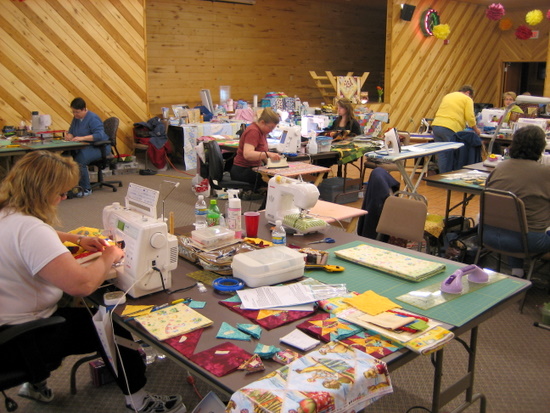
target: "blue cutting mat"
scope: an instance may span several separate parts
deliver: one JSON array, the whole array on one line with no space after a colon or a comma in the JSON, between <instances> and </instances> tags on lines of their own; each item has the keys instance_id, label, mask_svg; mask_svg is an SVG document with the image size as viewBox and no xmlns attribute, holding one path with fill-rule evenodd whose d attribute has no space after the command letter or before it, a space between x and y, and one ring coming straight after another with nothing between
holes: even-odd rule
<instances>
[{"instance_id":1,"label":"blue cutting mat","mask_svg":"<svg viewBox=\"0 0 550 413\"><path fill-rule=\"evenodd\" d=\"M326 250L330 253L328 264L344 266L346 271L341 272L329 273L322 271L307 271L305 275L325 283L332 284L345 283L349 291L354 291L361 293L370 290L389 298L407 310L456 326L460 326L487 310L506 297L521 289L524 285L524 281L508 278L467 294L462 295L461 297L427 310L423 310L398 300L396 298L411 291L432 285L436 283L440 283L457 269L463 266L463 264L448 264L445 271L421 282L412 282L344 260L337 258L333 252L369 242L355 241L354 242ZM425 259L430 260L430 256L425 254ZM394 250L391 246L387 248L380 246L385 249Z\"/></svg>"}]
</instances>

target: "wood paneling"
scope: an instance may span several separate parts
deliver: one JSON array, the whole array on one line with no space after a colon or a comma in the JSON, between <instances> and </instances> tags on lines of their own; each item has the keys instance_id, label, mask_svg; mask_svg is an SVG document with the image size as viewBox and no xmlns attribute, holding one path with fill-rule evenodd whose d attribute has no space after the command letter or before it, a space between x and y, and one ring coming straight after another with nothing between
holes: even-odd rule
<instances>
[{"instance_id":1,"label":"wood paneling","mask_svg":"<svg viewBox=\"0 0 550 413\"><path fill-rule=\"evenodd\" d=\"M409 131L417 130L421 117L433 117L443 95L469 82L476 90L476 101L500 105L503 61L546 61L550 66L549 19L538 25L539 39L522 41L516 39L513 30L501 33L497 23L486 18L484 5L444 0L408 0L417 7L410 23L399 19L400 0L387 0L387 11L380 7L380 1L345 0L259 0L253 6L195 0L30 0L21 1L0 0L3 12L0 16L0 126L29 120L32 109L51 114L56 128L66 128L72 118L68 106L73 97L82 96L100 117L116 116L121 119L120 137L123 152L132 149L131 125L160 112L160 107L178 103L198 104L200 89L210 88L215 103L219 100L219 86L231 85L233 98L251 100L254 94L261 96L270 91L282 91L315 105L320 103L321 96L309 74L310 69L320 73L329 70L336 74L371 72L364 87L376 101L376 85L385 85L384 102L368 104L375 110L391 112L391 125ZM439 10L442 22L450 25L449 45L438 39L424 37L418 25L420 13L429 7ZM508 12L516 27L523 22L527 10ZM550 95L550 83L545 81L545 95Z\"/></svg>"},{"instance_id":2,"label":"wood paneling","mask_svg":"<svg viewBox=\"0 0 550 413\"><path fill-rule=\"evenodd\" d=\"M232 98L251 101L254 93L261 97L271 91L281 91L291 96L297 95L304 101L320 102L321 96L309 74L310 69L322 73L328 69L338 76L352 70L356 73L371 72L364 89L375 95L376 85L383 83L386 14L383 8L372 8L368 2L329 0L262 0L251 6L190 0L181 1L153 0L147 2L149 85L149 104L152 113L160 113L160 107L178 103L196 104L200 102L199 91L204 88L210 89L215 104L219 102L219 86L230 85Z\"/></svg>"},{"instance_id":3,"label":"wood paneling","mask_svg":"<svg viewBox=\"0 0 550 413\"><path fill-rule=\"evenodd\" d=\"M21 120L30 121L30 112L35 110L52 116L53 128L66 130L72 118L69 105L73 97L80 96L87 100L88 107L102 118L117 116L121 121L118 135L121 154L131 152L133 147L131 127L133 123L147 118L147 72L145 46L145 33L144 0L28 0L22 1L0 0L2 11L0 18L0 124L18 125Z\"/></svg>"}]
</instances>

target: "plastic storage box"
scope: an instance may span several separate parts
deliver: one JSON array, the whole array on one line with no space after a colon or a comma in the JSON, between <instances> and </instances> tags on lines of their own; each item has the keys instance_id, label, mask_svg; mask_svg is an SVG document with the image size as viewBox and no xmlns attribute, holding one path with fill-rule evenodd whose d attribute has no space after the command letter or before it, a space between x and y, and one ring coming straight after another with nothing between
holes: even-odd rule
<instances>
[{"instance_id":1,"label":"plastic storage box","mask_svg":"<svg viewBox=\"0 0 550 413\"><path fill-rule=\"evenodd\" d=\"M231 266L233 270L233 276L242 280L250 287L258 287L267 285L271 285L301 277L304 273L305 263L304 255L293 249L283 246L276 246L236 255L233 259Z\"/></svg>"},{"instance_id":2,"label":"plastic storage box","mask_svg":"<svg viewBox=\"0 0 550 413\"><path fill-rule=\"evenodd\" d=\"M317 138L318 151L319 153L326 152L330 152L332 144L333 139L327 136L321 136Z\"/></svg>"},{"instance_id":3,"label":"plastic storage box","mask_svg":"<svg viewBox=\"0 0 550 413\"><path fill-rule=\"evenodd\" d=\"M360 189L359 181L346 178L346 182L345 193L344 190L344 178L338 177L326 179L319 185L320 198L322 200L339 204L344 204L356 201L358 198L359 189Z\"/></svg>"},{"instance_id":4,"label":"plastic storage box","mask_svg":"<svg viewBox=\"0 0 550 413\"><path fill-rule=\"evenodd\" d=\"M191 236L192 240L194 241L202 247L210 249L225 245L231 241L235 238L235 231L227 229L226 227L218 226L209 227L192 231Z\"/></svg>"}]
</instances>

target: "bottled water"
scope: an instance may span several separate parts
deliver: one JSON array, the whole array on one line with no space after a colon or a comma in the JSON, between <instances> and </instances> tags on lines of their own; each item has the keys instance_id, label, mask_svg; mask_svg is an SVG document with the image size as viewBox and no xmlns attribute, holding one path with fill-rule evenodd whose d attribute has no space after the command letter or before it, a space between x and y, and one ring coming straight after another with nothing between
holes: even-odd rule
<instances>
[{"instance_id":1,"label":"bottled water","mask_svg":"<svg viewBox=\"0 0 550 413\"><path fill-rule=\"evenodd\" d=\"M272 243L278 246L282 245L286 245L286 232L282 224L282 220L277 220L275 224L275 226L272 232Z\"/></svg>"},{"instance_id":2,"label":"bottled water","mask_svg":"<svg viewBox=\"0 0 550 413\"><path fill-rule=\"evenodd\" d=\"M207 227L207 215L208 211L206 203L203 195L199 195L197 201L195 205L195 229L201 229Z\"/></svg>"}]
</instances>

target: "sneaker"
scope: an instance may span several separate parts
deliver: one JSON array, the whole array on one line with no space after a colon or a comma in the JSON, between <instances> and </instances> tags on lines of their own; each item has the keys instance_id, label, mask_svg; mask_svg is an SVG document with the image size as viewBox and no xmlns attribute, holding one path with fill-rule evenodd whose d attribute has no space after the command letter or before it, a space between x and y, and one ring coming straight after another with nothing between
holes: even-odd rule
<instances>
[{"instance_id":1,"label":"sneaker","mask_svg":"<svg viewBox=\"0 0 550 413\"><path fill-rule=\"evenodd\" d=\"M170 396L164 395L147 395L144 400L144 404L139 410L135 410L132 406L126 405L127 408L133 411L137 411L139 413L184 413L187 411L186 406L183 404L181 395L174 395Z\"/></svg>"},{"instance_id":2,"label":"sneaker","mask_svg":"<svg viewBox=\"0 0 550 413\"><path fill-rule=\"evenodd\" d=\"M84 190L76 194L76 197L79 198L86 197L92 194L92 190L90 189L86 190Z\"/></svg>"},{"instance_id":3,"label":"sneaker","mask_svg":"<svg viewBox=\"0 0 550 413\"><path fill-rule=\"evenodd\" d=\"M53 401L54 395L53 391L47 386L45 382L41 386L36 386L30 383L26 382L21 387L19 390L18 395L22 397L43 403L49 403Z\"/></svg>"}]
</instances>

